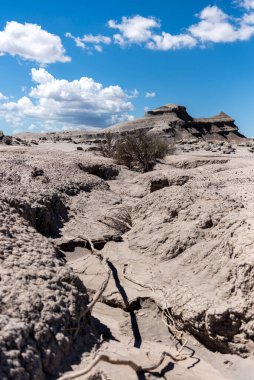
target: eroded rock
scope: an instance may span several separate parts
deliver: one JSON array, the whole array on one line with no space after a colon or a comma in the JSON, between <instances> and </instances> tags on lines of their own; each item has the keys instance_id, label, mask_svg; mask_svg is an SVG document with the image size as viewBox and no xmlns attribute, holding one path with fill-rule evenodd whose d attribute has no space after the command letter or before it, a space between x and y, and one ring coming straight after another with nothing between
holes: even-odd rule
<instances>
[{"instance_id":1,"label":"eroded rock","mask_svg":"<svg viewBox=\"0 0 254 380\"><path fill-rule=\"evenodd\" d=\"M73 332L76 327L81 313L85 308L88 302L88 297L84 286L74 273L59 260L55 250L45 237L36 232L13 208L1 201L0 206L0 266L1 286L0 345L0 355L1 361L0 378L4 380L12 380L44 379L56 372L58 367L73 345Z\"/></svg>"}]
</instances>

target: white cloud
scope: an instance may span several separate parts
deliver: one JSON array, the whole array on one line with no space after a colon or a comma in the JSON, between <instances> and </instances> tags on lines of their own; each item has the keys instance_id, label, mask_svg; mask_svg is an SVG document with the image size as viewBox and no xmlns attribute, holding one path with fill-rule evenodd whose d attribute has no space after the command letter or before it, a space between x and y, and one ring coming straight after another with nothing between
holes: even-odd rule
<instances>
[{"instance_id":1,"label":"white cloud","mask_svg":"<svg viewBox=\"0 0 254 380\"><path fill-rule=\"evenodd\" d=\"M36 124L33 124L29 125L27 129L30 131L34 131L38 129L38 126Z\"/></svg>"},{"instance_id":2,"label":"white cloud","mask_svg":"<svg viewBox=\"0 0 254 380\"><path fill-rule=\"evenodd\" d=\"M42 29L39 25L28 23L23 24L13 21L6 23L4 30L0 32L0 55L7 54L14 56L18 56L25 60L35 61L41 64L47 64L57 62L66 62L71 61L69 57L65 56L65 49L63 48L61 40L59 36L52 34Z\"/></svg>"},{"instance_id":3,"label":"white cloud","mask_svg":"<svg viewBox=\"0 0 254 380\"><path fill-rule=\"evenodd\" d=\"M109 28L117 29L118 33L113 36L115 43L124 47L133 44L138 44L152 50L160 50L165 51L177 49L190 48L199 45L203 45L208 42L219 43L233 42L239 40L249 40L254 34L254 12L250 11L254 8L254 0L243 0L240 5L248 11L240 18L234 18L225 13L217 6L208 6L202 10L198 16L200 21L186 29L186 32L180 34L174 35L164 31L156 32L155 29L159 29L161 26L159 21L153 17L146 18L139 15L131 17L122 17L121 23L111 19L108 23Z\"/></svg>"},{"instance_id":4,"label":"white cloud","mask_svg":"<svg viewBox=\"0 0 254 380\"><path fill-rule=\"evenodd\" d=\"M15 102L5 102L0 105L0 115L5 119L7 123L17 126L28 125L39 122L54 124L52 129L63 128L63 126L70 128L103 127L115 123L115 120L127 120L130 118L129 111L133 110L133 106L129 99L129 95L118 86L103 87L103 85L94 81L92 78L82 77L78 80L70 81L55 78L43 68L31 70L32 79L37 85L31 88L29 96L24 96Z\"/></svg>"},{"instance_id":5,"label":"white cloud","mask_svg":"<svg viewBox=\"0 0 254 380\"><path fill-rule=\"evenodd\" d=\"M82 39L85 42L95 44L99 44L101 43L106 44L110 44L111 42L111 38L106 36L101 35L97 35L87 34L88 35L84 35Z\"/></svg>"},{"instance_id":6,"label":"white cloud","mask_svg":"<svg viewBox=\"0 0 254 380\"><path fill-rule=\"evenodd\" d=\"M39 69L32 68L31 72L32 78L33 81L41 84L45 84L49 82L53 82L54 78L54 77L43 68L39 68Z\"/></svg>"},{"instance_id":7,"label":"white cloud","mask_svg":"<svg viewBox=\"0 0 254 380\"><path fill-rule=\"evenodd\" d=\"M243 0L241 3L242 6L248 10L254 9L254 0Z\"/></svg>"},{"instance_id":8,"label":"white cloud","mask_svg":"<svg viewBox=\"0 0 254 380\"><path fill-rule=\"evenodd\" d=\"M120 115L113 115L110 119L108 124L110 125L114 125L120 123L128 121L131 121L135 119L136 118L132 115L126 114L127 113Z\"/></svg>"},{"instance_id":9,"label":"white cloud","mask_svg":"<svg viewBox=\"0 0 254 380\"><path fill-rule=\"evenodd\" d=\"M0 100L4 100L8 99L8 97L4 95L0 92Z\"/></svg>"},{"instance_id":10,"label":"white cloud","mask_svg":"<svg viewBox=\"0 0 254 380\"><path fill-rule=\"evenodd\" d=\"M249 14L244 15L244 16L242 20L242 24L249 25L254 25L254 12Z\"/></svg>"},{"instance_id":11,"label":"white cloud","mask_svg":"<svg viewBox=\"0 0 254 380\"><path fill-rule=\"evenodd\" d=\"M220 42L233 42L236 38L236 31L232 25L228 21L229 17L220 9L216 6L208 6L198 15L201 20L198 24L192 25L189 29L190 33L195 37L199 39L203 42L209 41L217 43Z\"/></svg>"},{"instance_id":12,"label":"white cloud","mask_svg":"<svg viewBox=\"0 0 254 380\"><path fill-rule=\"evenodd\" d=\"M30 126L27 122L27 125L23 125L13 130L13 134L15 134L23 132L31 132L35 133L46 132L54 132L73 131L80 130L80 126L73 126L62 124L56 124L56 122L48 121L41 121L43 122L38 122L30 124ZM88 127L85 129L90 130L88 129L96 130L96 128L91 128Z\"/></svg>"},{"instance_id":13,"label":"white cloud","mask_svg":"<svg viewBox=\"0 0 254 380\"><path fill-rule=\"evenodd\" d=\"M146 42L151 38L153 33L150 29L159 28L161 24L153 17L148 17L148 18L138 15L131 17L123 17L120 23L114 20L108 20L108 26L113 29L118 29L121 34L116 34L113 36L116 43L122 46L129 44L134 44L132 43L138 44Z\"/></svg>"},{"instance_id":14,"label":"white cloud","mask_svg":"<svg viewBox=\"0 0 254 380\"><path fill-rule=\"evenodd\" d=\"M97 35L87 34L82 37L74 37L70 32L65 35L75 40L76 45L84 49L102 51L102 44L108 44L113 43L119 45L124 48L135 44L151 50L167 51L171 50L191 48L198 46L204 47L209 43L227 43L248 40L254 35L254 0L233 0L246 12L237 18L230 16L217 6L206 6L197 16L200 21L186 28L182 33L174 34L161 30L161 25L160 21L154 17L144 17L140 15L136 15L131 17L122 17L120 21L112 20L108 20L108 27L117 31L112 37L108 37L101 35Z\"/></svg>"},{"instance_id":15,"label":"white cloud","mask_svg":"<svg viewBox=\"0 0 254 380\"><path fill-rule=\"evenodd\" d=\"M131 99L132 98L137 98L139 95L139 91L136 89L132 90L134 91L129 91L127 96Z\"/></svg>"},{"instance_id":16,"label":"white cloud","mask_svg":"<svg viewBox=\"0 0 254 380\"><path fill-rule=\"evenodd\" d=\"M216 6L208 6L199 14L200 22L190 27L189 30L192 35L203 43L208 42L218 43L225 42L233 42L239 40L249 40L254 34L254 13L244 14L240 20L230 18L230 16L224 13L221 9Z\"/></svg>"},{"instance_id":17,"label":"white cloud","mask_svg":"<svg viewBox=\"0 0 254 380\"><path fill-rule=\"evenodd\" d=\"M186 48L190 48L194 47L197 43L197 41L191 36L186 34L174 35L164 32L163 31L161 35L153 35L152 37L152 41L151 41L147 43L147 47L152 50L160 50L164 51L171 50Z\"/></svg>"},{"instance_id":18,"label":"white cloud","mask_svg":"<svg viewBox=\"0 0 254 380\"><path fill-rule=\"evenodd\" d=\"M156 93L154 92L146 92L145 97L148 98L152 98L156 96Z\"/></svg>"},{"instance_id":19,"label":"white cloud","mask_svg":"<svg viewBox=\"0 0 254 380\"><path fill-rule=\"evenodd\" d=\"M94 49L95 50L99 52L100 52L104 51L101 45L109 45L111 42L111 38L107 36L104 36L100 34L96 35L91 34L87 34L82 37L76 37L74 36L70 33L66 33L65 36L74 40L77 47L79 47L85 50L89 50L90 51Z\"/></svg>"},{"instance_id":20,"label":"white cloud","mask_svg":"<svg viewBox=\"0 0 254 380\"><path fill-rule=\"evenodd\" d=\"M169 33L163 32L162 31L160 35L153 30L161 27L160 22L153 17L146 18L139 15L131 17L122 17L121 22L117 23L115 20L111 20L108 22L108 26L113 29L118 29L119 33L113 35L114 41L117 45L118 44L123 47L133 44L142 44L147 48L153 50L168 50L184 48L188 48L192 47L196 45L196 40L191 36L187 34L172 35Z\"/></svg>"}]
</instances>

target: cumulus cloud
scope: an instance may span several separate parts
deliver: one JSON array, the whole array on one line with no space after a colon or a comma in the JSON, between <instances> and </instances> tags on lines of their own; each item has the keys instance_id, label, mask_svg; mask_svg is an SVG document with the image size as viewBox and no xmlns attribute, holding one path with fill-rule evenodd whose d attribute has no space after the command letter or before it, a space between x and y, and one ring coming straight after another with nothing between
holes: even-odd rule
<instances>
[{"instance_id":1,"label":"cumulus cloud","mask_svg":"<svg viewBox=\"0 0 254 380\"><path fill-rule=\"evenodd\" d=\"M102 45L109 45L111 42L111 38L100 34L96 35L90 34L86 34L82 37L76 37L74 36L70 33L66 33L65 36L74 40L76 45L76 46L88 51L95 50L99 52L103 52L103 48Z\"/></svg>"},{"instance_id":2,"label":"cumulus cloud","mask_svg":"<svg viewBox=\"0 0 254 380\"><path fill-rule=\"evenodd\" d=\"M115 20L109 20L108 23L109 28L116 29L121 33L114 34L114 39L115 43L120 44L118 45L124 46L128 44L140 44L146 42L151 38L153 34L152 29L160 27L160 23L153 17L148 17L148 18L138 15L131 17L122 17L120 24Z\"/></svg>"},{"instance_id":3,"label":"cumulus cloud","mask_svg":"<svg viewBox=\"0 0 254 380\"><path fill-rule=\"evenodd\" d=\"M236 37L235 35L236 31L229 21L229 17L220 9L216 6L208 6L199 14L200 22L190 27L189 30L192 35L202 41L209 41L217 43L218 42L230 42L234 41Z\"/></svg>"},{"instance_id":4,"label":"cumulus cloud","mask_svg":"<svg viewBox=\"0 0 254 380\"><path fill-rule=\"evenodd\" d=\"M60 37L43 30L40 25L28 23L23 24L15 21L11 21L6 23L4 30L0 31L0 55L7 54L14 56L18 56L25 60L35 61L41 64L47 64L57 62L69 62L71 59L65 55L65 50L63 47Z\"/></svg>"},{"instance_id":5,"label":"cumulus cloud","mask_svg":"<svg viewBox=\"0 0 254 380\"><path fill-rule=\"evenodd\" d=\"M108 123L112 125L128 121L131 121L135 119L136 118L132 115L126 114L122 114L124 115L113 115L110 119L110 123Z\"/></svg>"},{"instance_id":6,"label":"cumulus cloud","mask_svg":"<svg viewBox=\"0 0 254 380\"><path fill-rule=\"evenodd\" d=\"M156 96L156 93L154 92L146 92L145 97L148 98L152 98Z\"/></svg>"},{"instance_id":7,"label":"cumulus cloud","mask_svg":"<svg viewBox=\"0 0 254 380\"><path fill-rule=\"evenodd\" d=\"M152 41L147 42L147 47L152 50L160 50L164 51L171 50L186 48L190 48L194 47L197 43L196 39L195 39L191 36L186 34L174 35L164 32L163 31L161 35L155 35L152 37Z\"/></svg>"},{"instance_id":8,"label":"cumulus cloud","mask_svg":"<svg viewBox=\"0 0 254 380\"><path fill-rule=\"evenodd\" d=\"M153 17L145 17L138 15L131 17L122 17L121 22L118 22L114 20L109 20L108 25L111 29L116 29L121 33L113 34L114 43L118 44L123 47L133 44L143 45L147 48L153 50L169 50L192 47L196 45L196 40L192 36L185 34L173 35L169 33L164 32L158 33L155 31L161 27L160 21Z\"/></svg>"},{"instance_id":9,"label":"cumulus cloud","mask_svg":"<svg viewBox=\"0 0 254 380\"><path fill-rule=\"evenodd\" d=\"M32 79L33 81L38 83L43 84L50 82L53 82L54 78L51 74L47 72L45 68L40 68L38 69L32 68L31 73Z\"/></svg>"},{"instance_id":10,"label":"cumulus cloud","mask_svg":"<svg viewBox=\"0 0 254 380\"><path fill-rule=\"evenodd\" d=\"M174 35L165 31L157 32L161 26L159 21L152 17L145 18L139 15L131 17L122 17L121 22L110 20L107 26L118 30L118 33L113 35L114 42L123 47L134 44L138 44L152 50L159 50L164 51L187 48L192 48L198 45L204 46L207 42L218 43L233 42L239 40L249 40L254 34L254 12L250 11L254 8L254 0L247 0L240 4L248 10L241 18L235 19L224 12L217 6L207 6L198 14L199 22L188 27L184 33Z\"/></svg>"},{"instance_id":11,"label":"cumulus cloud","mask_svg":"<svg viewBox=\"0 0 254 380\"><path fill-rule=\"evenodd\" d=\"M140 15L136 15L129 17L122 17L120 21L114 20L109 20L107 24L110 29L116 30L116 33L109 37L98 35L87 34L82 37L74 37L71 33L67 33L66 36L72 38L79 47L89 50L94 49L102 52L102 44L108 44L113 43L119 45L124 48L135 44L151 50L165 51L188 48L199 46L205 47L209 43L226 43L249 40L254 34L254 0L232 0L240 6L241 10L244 10L238 18L228 15L222 9L215 5L206 7L196 16L199 18L198 22L185 28L182 33L174 34L161 30L161 21L154 17L145 17Z\"/></svg>"},{"instance_id":12,"label":"cumulus cloud","mask_svg":"<svg viewBox=\"0 0 254 380\"><path fill-rule=\"evenodd\" d=\"M133 109L133 105L129 100L129 95L118 85L105 87L101 84L96 82L91 78L85 77L73 81L69 81L62 79L57 79L50 74L47 70L41 68L31 70L32 79L36 85L30 89L29 96L24 96L15 102L5 102L0 105L0 116L4 117L6 122L17 127L27 123L35 125L37 121L46 123L54 124L52 129L57 129L65 127L72 128L87 128L104 127L115 123L116 120L128 120L130 117L129 112Z\"/></svg>"},{"instance_id":13,"label":"cumulus cloud","mask_svg":"<svg viewBox=\"0 0 254 380\"><path fill-rule=\"evenodd\" d=\"M231 18L219 8L216 6L208 6L199 14L200 22L194 25L189 28L191 35L198 39L202 42L212 42L216 43L225 42L233 42L239 40L249 40L254 34L254 13L249 13L244 14L240 20Z\"/></svg>"}]
</instances>

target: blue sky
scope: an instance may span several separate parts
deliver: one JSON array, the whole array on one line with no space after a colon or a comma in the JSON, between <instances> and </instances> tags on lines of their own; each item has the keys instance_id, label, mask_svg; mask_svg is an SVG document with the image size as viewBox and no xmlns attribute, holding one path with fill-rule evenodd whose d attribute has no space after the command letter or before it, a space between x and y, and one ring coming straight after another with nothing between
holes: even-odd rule
<instances>
[{"instance_id":1,"label":"blue sky","mask_svg":"<svg viewBox=\"0 0 254 380\"><path fill-rule=\"evenodd\" d=\"M0 22L0 129L9 134L20 131L45 131L102 127L143 115L146 108L152 109L166 103L176 103L185 105L192 116L210 116L223 111L235 118L240 130L248 136L254 136L254 0L217 1L165 0L92 1L64 0L60 2L45 0L41 2L30 1L2 0Z\"/></svg>"}]
</instances>

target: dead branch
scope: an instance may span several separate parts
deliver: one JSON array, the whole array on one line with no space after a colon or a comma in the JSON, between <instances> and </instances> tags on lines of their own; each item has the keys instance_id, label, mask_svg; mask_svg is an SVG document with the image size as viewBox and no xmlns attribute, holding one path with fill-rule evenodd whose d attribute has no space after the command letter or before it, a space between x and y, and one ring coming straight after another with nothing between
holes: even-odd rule
<instances>
[{"instance_id":1,"label":"dead branch","mask_svg":"<svg viewBox=\"0 0 254 380\"><path fill-rule=\"evenodd\" d=\"M105 290L108 284L110 278L111 270L108 265L108 261L106 260L105 259L105 264L107 275L107 276L101 285L99 289L94 296L93 300L87 305L87 309L89 309L85 312L91 311L97 301L98 301Z\"/></svg>"},{"instance_id":2,"label":"dead branch","mask_svg":"<svg viewBox=\"0 0 254 380\"><path fill-rule=\"evenodd\" d=\"M181 342L181 346L180 349L177 350L177 354L176 356L180 355L182 351L187 344L188 343L188 339L187 338L183 338L184 333L178 329L176 327L175 321L172 315L169 311L168 309L163 309L161 315L162 322L168 327L172 334L175 340ZM168 318L171 322L171 324L170 325L167 321ZM166 317L167 319L163 318ZM183 340L183 344L182 341L182 339Z\"/></svg>"},{"instance_id":3,"label":"dead branch","mask_svg":"<svg viewBox=\"0 0 254 380\"><path fill-rule=\"evenodd\" d=\"M162 352L158 361L150 365L146 366L142 366L129 359L125 359L117 357L113 357L108 354L101 354L99 355L84 369L62 377L61 380L70 380L79 377L88 373L101 361L112 364L130 366L134 371L139 372L148 372L152 371L156 369L161 365L167 355L169 357L173 360L176 361L181 361L186 359L186 357L177 357L173 355L168 352Z\"/></svg>"},{"instance_id":4,"label":"dead branch","mask_svg":"<svg viewBox=\"0 0 254 380\"><path fill-rule=\"evenodd\" d=\"M150 290L154 291L154 289L149 285L143 284L139 282L138 281L133 279L126 275L126 269L128 265L129 264L124 264L123 272L122 273L124 278L133 283L140 286L141 287L150 289Z\"/></svg>"},{"instance_id":5,"label":"dead branch","mask_svg":"<svg viewBox=\"0 0 254 380\"><path fill-rule=\"evenodd\" d=\"M107 211L107 215L104 216L105 219L109 219L114 222L116 222L116 226L112 226L106 221L102 219L99 219L98 221L107 225L111 227L115 228L119 227L119 224L125 226L128 230L132 229L130 212L128 207L122 207L118 209L116 208L109 208ZM112 210L113 212L112 216L111 214L110 216Z\"/></svg>"},{"instance_id":6,"label":"dead branch","mask_svg":"<svg viewBox=\"0 0 254 380\"><path fill-rule=\"evenodd\" d=\"M117 222L119 222L125 225L128 229L132 229L132 226L130 224L123 220L115 217L110 216L106 216L106 218L109 218Z\"/></svg>"},{"instance_id":7,"label":"dead branch","mask_svg":"<svg viewBox=\"0 0 254 380\"><path fill-rule=\"evenodd\" d=\"M83 237L79 236L79 238L89 243L91 248L92 254L96 255L102 263L104 265L106 273L106 277L98 290L95 294L92 300L83 311L80 315L78 321L78 325L75 333L75 337L77 336L80 329L80 323L82 319L83 318L84 318L86 314L90 312L94 306L99 300L106 288L108 284L110 278L111 272L111 270L108 264L108 259L107 257L103 257L103 255L96 250L92 241L89 237Z\"/></svg>"},{"instance_id":8,"label":"dead branch","mask_svg":"<svg viewBox=\"0 0 254 380\"><path fill-rule=\"evenodd\" d=\"M108 284L110 278L111 270L108 265L108 262L106 258L104 261L106 269L107 276L106 277L98 290L95 294L92 300L87 306L81 313L78 320L78 325L75 334L74 338L75 337L77 336L80 329L80 323L82 319L83 318L84 318L87 313L91 312L92 309L96 303L97 302L98 302L106 288Z\"/></svg>"},{"instance_id":9,"label":"dead branch","mask_svg":"<svg viewBox=\"0 0 254 380\"><path fill-rule=\"evenodd\" d=\"M78 238L84 241L89 243L91 248L92 253L98 255L96 256L100 256L101 259L103 259L102 255L97 253L99 252L96 250L92 241L90 238L85 236L86 237L78 236Z\"/></svg>"},{"instance_id":10,"label":"dead branch","mask_svg":"<svg viewBox=\"0 0 254 380\"><path fill-rule=\"evenodd\" d=\"M128 223L123 220L120 219L115 217L109 216L105 216L105 218L110 219L111 219L111 220L124 225L128 228L128 230L132 229L132 226ZM103 219L99 219L98 222L105 224L108 226L109 226L109 222L108 224L107 222L102 220ZM112 227L111 225L110 227Z\"/></svg>"}]
</instances>

